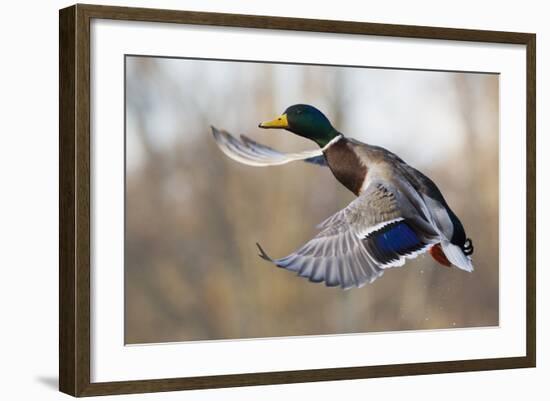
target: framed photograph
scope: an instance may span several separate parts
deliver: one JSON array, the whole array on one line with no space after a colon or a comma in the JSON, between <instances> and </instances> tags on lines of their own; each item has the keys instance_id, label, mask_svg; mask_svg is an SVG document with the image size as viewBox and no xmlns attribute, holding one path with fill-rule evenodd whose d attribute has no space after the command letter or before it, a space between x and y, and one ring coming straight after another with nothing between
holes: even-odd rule
<instances>
[{"instance_id":1,"label":"framed photograph","mask_svg":"<svg viewBox=\"0 0 550 401\"><path fill-rule=\"evenodd\" d=\"M84 396L535 367L535 34L86 5L75 5L60 12L60 390L74 396Z\"/></svg>"}]
</instances>

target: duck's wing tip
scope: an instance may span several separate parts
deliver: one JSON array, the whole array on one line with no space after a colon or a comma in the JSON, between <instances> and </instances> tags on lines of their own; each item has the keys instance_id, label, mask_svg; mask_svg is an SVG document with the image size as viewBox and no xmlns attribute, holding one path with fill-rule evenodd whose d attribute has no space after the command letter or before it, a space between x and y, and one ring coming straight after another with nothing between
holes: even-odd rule
<instances>
[{"instance_id":1,"label":"duck's wing tip","mask_svg":"<svg viewBox=\"0 0 550 401\"><path fill-rule=\"evenodd\" d=\"M323 165L323 160L319 159L319 155L324 159L321 149L292 153L287 153L278 151L268 146L259 143L250 138L245 135L241 135L237 138L225 130L216 128L212 125L210 125L215 142L223 153L230 158L236 161L247 165L259 167L280 165L299 160L320 165Z\"/></svg>"},{"instance_id":2,"label":"duck's wing tip","mask_svg":"<svg viewBox=\"0 0 550 401\"><path fill-rule=\"evenodd\" d=\"M210 125L211 133L215 140L218 144L220 146L222 139L221 137L223 136L224 132L213 125Z\"/></svg>"},{"instance_id":3,"label":"duck's wing tip","mask_svg":"<svg viewBox=\"0 0 550 401\"><path fill-rule=\"evenodd\" d=\"M258 247L259 252L258 256L267 261L274 263L273 259L266 253L259 243L256 243L257 249Z\"/></svg>"}]
</instances>

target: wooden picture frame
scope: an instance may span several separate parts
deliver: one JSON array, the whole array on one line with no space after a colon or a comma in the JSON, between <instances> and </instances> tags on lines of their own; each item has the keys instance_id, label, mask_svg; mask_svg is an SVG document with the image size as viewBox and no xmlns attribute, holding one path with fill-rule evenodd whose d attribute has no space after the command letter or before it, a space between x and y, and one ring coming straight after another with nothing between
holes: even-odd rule
<instances>
[{"instance_id":1,"label":"wooden picture frame","mask_svg":"<svg viewBox=\"0 0 550 401\"><path fill-rule=\"evenodd\" d=\"M321 20L119 7L88 5L79 4L60 10L59 21L60 68L59 72L60 92L59 115L60 128L59 213L60 234L59 297L59 391L75 396L85 396L241 386L351 379L534 367L536 359L536 283L535 250L536 237L535 94L535 34L505 32ZM215 26L383 36L524 45L526 49L527 93L526 139L527 143L526 244L526 356L513 357L389 365L272 372L109 382L91 382L90 375L91 354L90 307L90 90L90 21L97 18L101 19Z\"/></svg>"}]
</instances>

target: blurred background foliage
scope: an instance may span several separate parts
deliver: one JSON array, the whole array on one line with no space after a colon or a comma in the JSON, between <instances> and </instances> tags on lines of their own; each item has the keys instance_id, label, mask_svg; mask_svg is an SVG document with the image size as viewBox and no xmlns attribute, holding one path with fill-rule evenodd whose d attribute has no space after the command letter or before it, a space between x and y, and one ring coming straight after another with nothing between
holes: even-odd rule
<instances>
[{"instance_id":1,"label":"blurred background foliage","mask_svg":"<svg viewBox=\"0 0 550 401\"><path fill-rule=\"evenodd\" d=\"M125 343L140 343L472 327L498 325L499 306L499 207L498 75L195 60L127 56L126 61L126 149ZM273 118L293 103L310 103L320 108L344 135L388 148L435 180L475 244L474 273L441 267L426 254L406 263L404 267L388 270L382 278L365 287L345 291L309 282L258 258L255 242L260 242L272 257L286 256L316 234L315 225L350 202L354 196L341 186L327 169L298 162L279 167L255 168L238 164L221 154L210 135L210 124L237 135L243 133L261 142L286 151L314 148L315 144L284 131L257 129L258 122Z\"/></svg>"}]
</instances>

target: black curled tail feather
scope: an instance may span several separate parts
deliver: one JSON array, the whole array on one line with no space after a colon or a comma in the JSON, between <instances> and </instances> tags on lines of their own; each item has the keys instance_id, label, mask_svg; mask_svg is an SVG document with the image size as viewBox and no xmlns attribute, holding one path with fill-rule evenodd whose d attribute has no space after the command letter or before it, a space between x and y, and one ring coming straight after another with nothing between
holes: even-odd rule
<instances>
[{"instance_id":1,"label":"black curled tail feather","mask_svg":"<svg viewBox=\"0 0 550 401\"><path fill-rule=\"evenodd\" d=\"M472 240L469 238L468 237L462 246L462 249L465 255L469 256L473 254L474 250L474 248Z\"/></svg>"}]
</instances>

